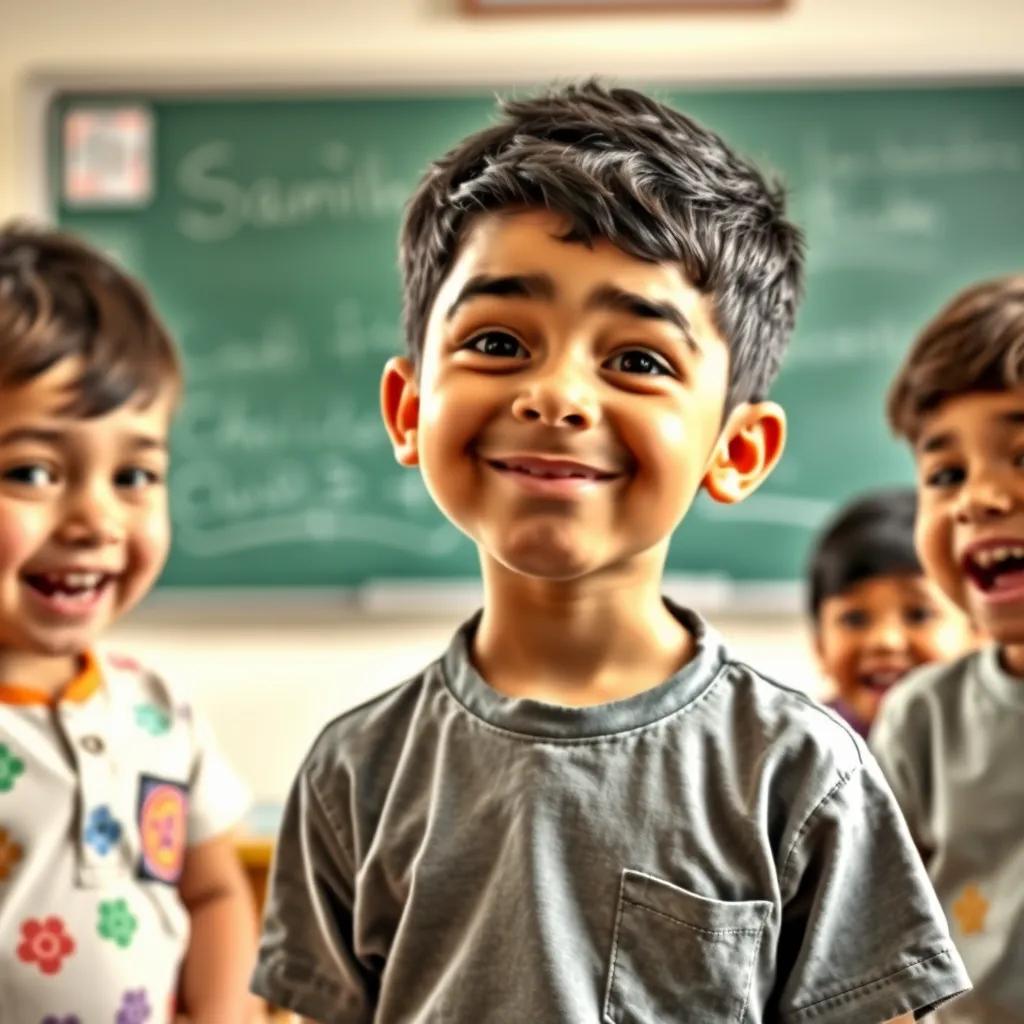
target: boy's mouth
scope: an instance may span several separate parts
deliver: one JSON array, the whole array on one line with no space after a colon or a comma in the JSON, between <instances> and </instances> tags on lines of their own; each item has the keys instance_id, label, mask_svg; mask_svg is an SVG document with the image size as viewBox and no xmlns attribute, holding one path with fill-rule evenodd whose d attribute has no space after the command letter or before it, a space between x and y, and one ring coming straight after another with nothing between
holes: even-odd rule
<instances>
[{"instance_id":1,"label":"boy's mouth","mask_svg":"<svg viewBox=\"0 0 1024 1024\"><path fill-rule=\"evenodd\" d=\"M1009 541L1005 542L992 542L973 547L963 556L962 565L966 574L978 589L994 598L1024 597L1024 544Z\"/></svg>"},{"instance_id":2,"label":"boy's mouth","mask_svg":"<svg viewBox=\"0 0 1024 1024\"><path fill-rule=\"evenodd\" d=\"M618 474L602 470L573 460L521 456L510 456L503 458L490 458L486 460L492 467L501 471L521 474L528 477L547 480L575 479L589 481L610 480Z\"/></svg>"},{"instance_id":3,"label":"boy's mouth","mask_svg":"<svg viewBox=\"0 0 1024 1024\"><path fill-rule=\"evenodd\" d=\"M909 666L881 668L859 674L859 679L860 684L873 692L881 694L885 692L899 681L909 670Z\"/></svg>"},{"instance_id":4,"label":"boy's mouth","mask_svg":"<svg viewBox=\"0 0 1024 1024\"><path fill-rule=\"evenodd\" d=\"M112 574L94 570L71 570L58 572L28 573L23 575L23 580L46 608L59 614L72 616L86 614L96 606L114 578Z\"/></svg>"}]
</instances>

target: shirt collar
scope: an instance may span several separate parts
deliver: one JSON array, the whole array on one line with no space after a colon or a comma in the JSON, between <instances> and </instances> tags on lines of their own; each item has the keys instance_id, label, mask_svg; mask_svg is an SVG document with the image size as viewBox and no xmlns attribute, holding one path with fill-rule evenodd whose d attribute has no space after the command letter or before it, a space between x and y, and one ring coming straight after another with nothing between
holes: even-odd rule
<instances>
[{"instance_id":1,"label":"shirt collar","mask_svg":"<svg viewBox=\"0 0 1024 1024\"><path fill-rule=\"evenodd\" d=\"M81 670L57 695L50 695L45 692L25 685L0 683L0 704L17 705L49 705L67 701L81 703L89 699L100 686L101 676L97 660L93 652L87 651L81 655Z\"/></svg>"}]
</instances>

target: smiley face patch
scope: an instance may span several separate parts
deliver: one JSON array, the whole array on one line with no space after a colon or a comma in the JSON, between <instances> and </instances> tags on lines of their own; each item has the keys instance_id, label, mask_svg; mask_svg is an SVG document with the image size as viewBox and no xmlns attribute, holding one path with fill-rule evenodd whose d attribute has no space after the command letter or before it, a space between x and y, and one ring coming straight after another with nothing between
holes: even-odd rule
<instances>
[{"instance_id":1,"label":"smiley face patch","mask_svg":"<svg viewBox=\"0 0 1024 1024\"><path fill-rule=\"evenodd\" d=\"M140 779L138 818L141 852L138 873L141 878L176 885L182 873L187 842L188 791L185 785L143 774Z\"/></svg>"}]
</instances>

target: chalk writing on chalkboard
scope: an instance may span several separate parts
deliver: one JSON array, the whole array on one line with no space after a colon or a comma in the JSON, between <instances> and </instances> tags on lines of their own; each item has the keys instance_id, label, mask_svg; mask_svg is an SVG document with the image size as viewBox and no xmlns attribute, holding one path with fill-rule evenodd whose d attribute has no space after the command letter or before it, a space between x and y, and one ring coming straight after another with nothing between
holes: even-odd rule
<instances>
[{"instance_id":1,"label":"chalk writing on chalkboard","mask_svg":"<svg viewBox=\"0 0 1024 1024\"><path fill-rule=\"evenodd\" d=\"M408 198L409 184L390 173L386 159L375 150L355 152L343 142L331 140L315 148L311 155L310 177L288 180L266 174L246 181L243 170L236 164L234 147L228 140L212 140L187 153L180 161L176 178L184 205L177 221L182 235L193 242L210 243L231 239L244 228L269 229L295 227L318 221L393 216Z\"/></svg>"}]
</instances>

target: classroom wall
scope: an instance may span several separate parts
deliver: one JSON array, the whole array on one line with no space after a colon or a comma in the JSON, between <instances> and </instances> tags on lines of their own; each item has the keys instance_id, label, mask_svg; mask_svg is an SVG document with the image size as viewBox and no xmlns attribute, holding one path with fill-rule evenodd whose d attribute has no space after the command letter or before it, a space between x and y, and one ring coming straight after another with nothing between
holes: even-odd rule
<instances>
[{"instance_id":1,"label":"classroom wall","mask_svg":"<svg viewBox=\"0 0 1024 1024\"><path fill-rule=\"evenodd\" d=\"M1018 0L792 0L778 11L497 18L466 16L454 0L238 0L128 3L124 0L0 0L0 218L43 211L40 121L47 86L59 79L98 87L164 82L177 87L208 88L219 85L312 86L523 83L594 73L687 81L790 80L1021 75L1024 71L1024 5ZM280 800L302 752L326 718L397 681L439 653L464 609L456 604L428 617L358 611L331 594L183 599L160 595L115 630L110 644L131 649L189 685L213 720L224 746L262 800ZM771 614L736 614L721 606L712 616L741 652L793 684L818 688L803 623L793 606Z\"/></svg>"}]
</instances>

